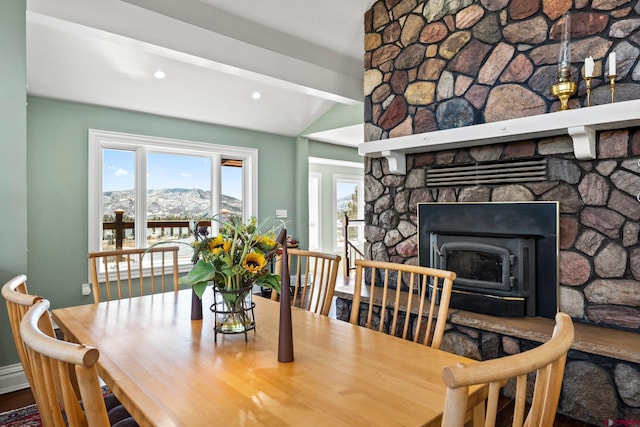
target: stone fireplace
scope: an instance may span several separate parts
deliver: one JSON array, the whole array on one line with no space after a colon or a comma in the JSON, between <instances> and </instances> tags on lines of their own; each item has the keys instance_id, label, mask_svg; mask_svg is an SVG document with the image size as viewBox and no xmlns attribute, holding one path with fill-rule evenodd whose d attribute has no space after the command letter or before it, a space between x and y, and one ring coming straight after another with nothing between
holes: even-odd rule
<instances>
[{"instance_id":1,"label":"stone fireplace","mask_svg":"<svg viewBox=\"0 0 640 427\"><path fill-rule=\"evenodd\" d=\"M558 308L571 315L575 322L601 326L604 336L608 328L628 331L636 336L626 340L640 354L640 205L636 198L640 191L640 127L598 132L597 158L591 161L582 161L575 158L571 138L567 136L407 155L407 175L390 174L387 158L369 158L365 160L366 238L366 256L376 259L404 263L420 264L418 213L420 204L455 204L553 201L559 205ZM590 353L570 351L559 411L574 418L598 425L605 420L640 420L640 362ZM463 185L455 187L431 187L426 185L428 169L457 162L504 161L531 155L545 156L551 164L545 181L492 185ZM512 334L486 331L480 326L458 326L452 323L444 338L443 348L472 358L485 359L522 351L536 344L526 340L513 338Z\"/></svg>"},{"instance_id":2,"label":"stone fireplace","mask_svg":"<svg viewBox=\"0 0 640 427\"><path fill-rule=\"evenodd\" d=\"M418 264L417 204L421 203L558 201L560 206L559 307L578 321L640 331L640 203L636 199L640 193L640 61L640 3L636 0L535 1L513 0L452 1L378 0L365 15L365 142L359 149L365 156L365 191L366 257L376 259ZM572 110L557 113L558 102L549 92L554 79L559 46L556 28L560 15L572 11L573 77L583 85L580 72L584 57L591 55L596 61L596 76L601 76L610 51L616 51L619 61L615 104L610 104L608 84L593 82L592 107L580 108L585 91L572 98ZM514 91L526 91L521 98Z\"/></svg>"},{"instance_id":3,"label":"stone fireplace","mask_svg":"<svg viewBox=\"0 0 640 427\"><path fill-rule=\"evenodd\" d=\"M570 314L576 323L600 326L605 336L607 329L628 331L640 343L640 43L640 3L636 0L489 0L473 1L379 0L365 15L365 143L358 148L365 157L365 219L366 257L376 260L420 264L419 203L557 202L559 207L558 308ZM640 365L636 359L603 357L597 353L570 352L559 411L595 425L607 420L640 420ZM445 337L445 348L477 358L488 358L518 352L531 346L531 342L484 330L453 325ZM572 77L579 85L578 93L570 99L571 110L558 113L559 103L551 94L551 85L556 82L559 16L571 10ZM596 63L591 98L592 107L585 107L585 85L582 76L584 58L592 55ZM605 72L610 52L616 52L618 69L614 105Z\"/></svg>"}]
</instances>

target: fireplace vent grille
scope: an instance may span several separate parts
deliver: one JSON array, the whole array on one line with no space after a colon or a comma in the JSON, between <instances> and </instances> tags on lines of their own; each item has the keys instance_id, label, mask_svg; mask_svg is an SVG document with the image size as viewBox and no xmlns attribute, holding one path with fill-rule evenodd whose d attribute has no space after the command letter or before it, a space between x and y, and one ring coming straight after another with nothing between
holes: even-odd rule
<instances>
[{"instance_id":1,"label":"fireplace vent grille","mask_svg":"<svg viewBox=\"0 0 640 427\"><path fill-rule=\"evenodd\" d=\"M470 185L514 183L545 181L547 174L547 163L546 159L539 159L523 161L501 162L459 166L448 166L440 168L432 168L427 171L426 181L427 187L436 187Z\"/></svg>"}]
</instances>

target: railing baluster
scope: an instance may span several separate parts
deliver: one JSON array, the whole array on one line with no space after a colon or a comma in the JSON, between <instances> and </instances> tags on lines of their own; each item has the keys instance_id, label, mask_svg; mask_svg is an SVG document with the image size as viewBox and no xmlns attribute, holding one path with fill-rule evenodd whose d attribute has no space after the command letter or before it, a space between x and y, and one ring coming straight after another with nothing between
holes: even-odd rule
<instances>
[{"instance_id":1,"label":"railing baluster","mask_svg":"<svg viewBox=\"0 0 640 427\"><path fill-rule=\"evenodd\" d=\"M125 221L124 218L125 211L121 209L114 210L115 216L114 221L103 221L103 233L109 230L113 232L112 240L115 241L115 249L118 250L124 247L123 243L126 239L126 230L135 230L135 222L131 221ZM182 232L185 227L188 231L187 236L192 234L191 224L192 220L184 219L186 220L153 220L147 221L147 228L154 231L160 228L160 237L164 238L168 237L173 238L183 238ZM206 230L211 224L211 220L205 220L198 223L202 230ZM175 235L176 229L178 230L178 236ZM167 237L166 230L170 230Z\"/></svg>"},{"instance_id":2,"label":"railing baluster","mask_svg":"<svg viewBox=\"0 0 640 427\"><path fill-rule=\"evenodd\" d=\"M355 270L355 266L354 263L355 259L360 259L364 258L364 253L351 242L349 240L348 233L348 229L350 222L364 222L364 219L349 219L345 212L343 219L343 227L344 249L344 257L343 272L345 277L348 278L351 270Z\"/></svg>"}]
</instances>

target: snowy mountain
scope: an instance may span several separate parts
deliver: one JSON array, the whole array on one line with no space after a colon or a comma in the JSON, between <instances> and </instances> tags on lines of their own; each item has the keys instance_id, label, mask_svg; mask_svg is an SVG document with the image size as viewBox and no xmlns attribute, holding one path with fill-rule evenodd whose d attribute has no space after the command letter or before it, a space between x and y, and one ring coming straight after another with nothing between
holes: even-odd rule
<instances>
[{"instance_id":1,"label":"snowy mountain","mask_svg":"<svg viewBox=\"0 0 640 427\"><path fill-rule=\"evenodd\" d=\"M149 219L193 219L206 218L212 216L210 209L210 192L197 189L161 189L161 190L148 190L148 198L147 207ZM135 203L135 195L133 190L125 190L121 191L111 191L103 193L103 216L112 217L116 209L124 209L126 218L133 216ZM242 215L242 201L230 196L222 195L222 208L227 209L232 213Z\"/></svg>"}]
</instances>

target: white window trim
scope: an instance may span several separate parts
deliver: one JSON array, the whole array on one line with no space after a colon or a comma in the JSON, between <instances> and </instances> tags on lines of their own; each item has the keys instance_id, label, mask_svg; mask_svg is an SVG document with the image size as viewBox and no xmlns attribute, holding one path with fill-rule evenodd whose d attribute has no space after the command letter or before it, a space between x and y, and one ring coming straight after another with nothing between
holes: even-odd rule
<instances>
[{"instance_id":1,"label":"white window trim","mask_svg":"<svg viewBox=\"0 0 640 427\"><path fill-rule=\"evenodd\" d=\"M347 167L357 169L362 172L364 171L364 163L360 162L347 161L341 160L331 159L316 157L309 157L308 161L310 165L311 164L323 165L332 166Z\"/></svg>"},{"instance_id":2,"label":"white window trim","mask_svg":"<svg viewBox=\"0 0 640 427\"><path fill-rule=\"evenodd\" d=\"M322 198L322 174L318 172L310 172L309 175L309 184L312 178L317 180L317 196L315 201L311 201L311 198L309 203L315 202L317 215L317 236L315 237L318 243L318 247L309 247L310 250L316 250L320 251L324 245L322 240L323 236L322 211L323 207ZM311 206L309 206L309 210L311 213Z\"/></svg>"},{"instance_id":3,"label":"white window trim","mask_svg":"<svg viewBox=\"0 0 640 427\"><path fill-rule=\"evenodd\" d=\"M337 231L336 226L339 219L337 213L336 203L337 201L337 185L338 181L343 182L351 182L355 183L359 186L358 199L358 208L359 216L362 215L361 220L364 216L364 177L354 177L353 175L337 174L333 174L332 203L333 204L332 211L333 223L332 231L334 251L343 251L344 248L339 246L337 239Z\"/></svg>"},{"instance_id":4,"label":"white window trim","mask_svg":"<svg viewBox=\"0 0 640 427\"><path fill-rule=\"evenodd\" d=\"M243 160L243 209L245 222L250 216L258 216L258 150L255 149L174 139L89 129L88 144L88 251L99 251L102 232L102 188L103 167L102 151L105 148L124 149L137 151L136 162L136 199L142 202L137 205L142 209L136 209L136 227L146 222L146 184L145 153L150 151L202 156L207 153L212 156L212 169L220 171L220 163L222 158ZM211 212L219 212L221 200L219 196L221 186L219 174L212 173L212 191ZM144 232L136 232L136 247L144 247L146 243Z\"/></svg>"}]
</instances>

